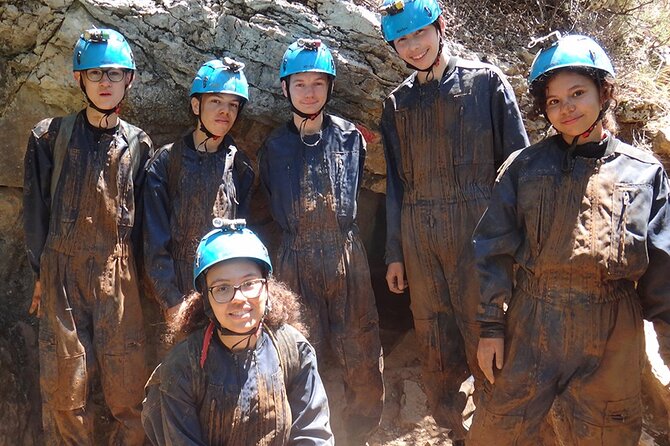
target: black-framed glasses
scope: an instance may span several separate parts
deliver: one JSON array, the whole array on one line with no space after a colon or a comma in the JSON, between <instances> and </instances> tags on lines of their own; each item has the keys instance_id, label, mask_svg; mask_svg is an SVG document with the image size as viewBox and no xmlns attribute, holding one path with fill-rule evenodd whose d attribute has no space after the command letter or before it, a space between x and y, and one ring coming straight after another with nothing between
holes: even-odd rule
<instances>
[{"instance_id":1,"label":"black-framed glasses","mask_svg":"<svg viewBox=\"0 0 670 446\"><path fill-rule=\"evenodd\" d=\"M123 80L127 71L126 70L113 68L111 69L101 69L96 68L85 70L85 74L87 79L92 82L100 82L105 74L110 82L119 82Z\"/></svg>"},{"instance_id":2,"label":"black-framed glasses","mask_svg":"<svg viewBox=\"0 0 670 446\"><path fill-rule=\"evenodd\" d=\"M215 301L222 304L230 302L233 298L237 290L247 299L255 299L259 297L266 282L266 278L256 278L244 282L238 285L217 285L207 288L209 292Z\"/></svg>"}]
</instances>

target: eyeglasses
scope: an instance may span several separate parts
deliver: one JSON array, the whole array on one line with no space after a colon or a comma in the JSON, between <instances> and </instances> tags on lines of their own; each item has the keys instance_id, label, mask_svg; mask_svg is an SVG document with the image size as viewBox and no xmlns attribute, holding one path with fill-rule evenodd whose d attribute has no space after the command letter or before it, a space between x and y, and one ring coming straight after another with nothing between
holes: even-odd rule
<instances>
[{"instance_id":1,"label":"eyeglasses","mask_svg":"<svg viewBox=\"0 0 670 446\"><path fill-rule=\"evenodd\" d=\"M85 71L85 73L87 79L92 82L100 82L105 74L111 82L119 82L123 80L127 71L122 69L110 69L106 70L98 69L89 69Z\"/></svg>"},{"instance_id":2,"label":"eyeglasses","mask_svg":"<svg viewBox=\"0 0 670 446\"><path fill-rule=\"evenodd\" d=\"M232 301L236 291L239 291L246 299L255 299L259 297L263 288L266 283L266 279L262 278L251 279L238 285L217 285L207 288L215 301L222 304Z\"/></svg>"}]
</instances>

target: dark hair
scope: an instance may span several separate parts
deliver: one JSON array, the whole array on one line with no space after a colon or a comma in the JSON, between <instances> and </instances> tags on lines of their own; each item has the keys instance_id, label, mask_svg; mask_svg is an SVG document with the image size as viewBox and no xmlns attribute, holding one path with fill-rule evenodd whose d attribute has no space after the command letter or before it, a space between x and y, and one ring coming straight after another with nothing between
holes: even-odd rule
<instances>
[{"instance_id":1,"label":"dark hair","mask_svg":"<svg viewBox=\"0 0 670 446\"><path fill-rule=\"evenodd\" d=\"M546 90L548 82L558 73L566 71L573 72L588 77L593 80L597 87L600 96L605 98L605 105L607 108L602 119L603 127L615 135L618 129L615 117L613 111L618 104L618 100L616 96L617 90L615 79L608 73L602 70L588 67L565 67L556 69L542 75L530 85L529 92L533 101L533 105L528 118L535 119L543 115L548 122L546 115Z\"/></svg>"},{"instance_id":2,"label":"dark hair","mask_svg":"<svg viewBox=\"0 0 670 446\"><path fill-rule=\"evenodd\" d=\"M267 292L270 303L270 309L264 320L264 325L272 329L276 329L285 324L290 324L304 334L307 335L307 328L302 315L302 308L297 295L284 284L270 275L267 279ZM209 319L205 313L204 304L205 297L199 291L193 291L187 297L183 306L178 313L168 325L168 329L165 336L169 342L179 340L191 333L209 324Z\"/></svg>"}]
</instances>

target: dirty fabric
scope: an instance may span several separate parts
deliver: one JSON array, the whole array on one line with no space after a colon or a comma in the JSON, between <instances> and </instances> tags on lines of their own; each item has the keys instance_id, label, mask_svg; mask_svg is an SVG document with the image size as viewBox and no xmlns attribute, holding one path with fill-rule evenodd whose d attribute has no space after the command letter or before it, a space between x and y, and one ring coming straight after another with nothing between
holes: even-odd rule
<instances>
[{"instance_id":1,"label":"dirty fabric","mask_svg":"<svg viewBox=\"0 0 670 446\"><path fill-rule=\"evenodd\" d=\"M283 239L277 255L276 268L278 278L299 294L307 310L311 340L322 362L331 357L343 369L346 404L344 423L351 438L365 437L380 423L384 393L382 377L383 364L377 314L366 253L355 222L357 201L365 158L365 146L361 135L350 122L326 115L320 135L307 135L306 142L315 146L305 145L292 122L274 132L266 141L259 154L260 176L269 197L273 216L283 230Z\"/></svg>"},{"instance_id":2,"label":"dirty fabric","mask_svg":"<svg viewBox=\"0 0 670 446\"><path fill-rule=\"evenodd\" d=\"M144 190L144 262L149 281L148 287L152 295L164 310L178 304L193 287L193 260L199 239L212 227L213 217L230 218L243 218L247 215L254 175L249 159L242 151L236 148L232 138L226 134L218 152L206 153L196 151L190 131L178 141L159 149L147 168L147 178Z\"/></svg>"},{"instance_id":3,"label":"dirty fabric","mask_svg":"<svg viewBox=\"0 0 670 446\"><path fill-rule=\"evenodd\" d=\"M650 154L609 137L601 143L580 145L567 173L562 170L568 144L558 135L517 153L510 158L497 181L490 204L473 236L481 285L481 308L478 318L482 323L482 337L505 337L505 362L483 411L476 416L471 433L473 444L525 445L537 444L539 424L556 397L564 398L572 412L572 445L637 445L641 430L640 375L644 359L643 316L667 328L670 318L670 216L668 179L660 163ZM518 273L513 276L513 265L518 265ZM503 304L508 303L507 313L503 312Z\"/></svg>"},{"instance_id":4,"label":"dirty fabric","mask_svg":"<svg viewBox=\"0 0 670 446\"><path fill-rule=\"evenodd\" d=\"M205 329L198 330L173 348L166 360L155 370L147 385L142 417L144 426L151 441L155 445L267 446L300 445L324 446L333 444L329 423L328 402L317 369L315 352L304 337L291 327L283 327L290 329L297 345L299 366L289 382L285 382L285 373L281 370L278 350L264 330L254 350L231 352L216 335L212 339L203 369L200 364Z\"/></svg>"},{"instance_id":5,"label":"dirty fabric","mask_svg":"<svg viewBox=\"0 0 670 446\"><path fill-rule=\"evenodd\" d=\"M460 438L465 434L460 417L465 405L465 395L459 392L460 383L473 373L478 389L483 378L476 361L478 325L475 319L479 298L477 281L473 279L474 255L470 242L472 232L487 204L498 167L512 151L525 146L528 142L513 91L497 69L489 65L452 58L441 80L420 85L414 73L385 100L381 126L387 165L387 230L386 263L404 262L411 298L411 307L423 365L423 376L431 411L438 424L453 430L454 438Z\"/></svg>"},{"instance_id":6,"label":"dirty fabric","mask_svg":"<svg viewBox=\"0 0 670 446\"><path fill-rule=\"evenodd\" d=\"M39 333L41 387L43 402L56 424L60 441L74 445L93 444L93 419L89 401L93 373L99 373L105 400L116 422L109 444L129 445L143 443L144 435L140 421L141 391L147 373L144 354L145 342L132 237L138 223L138 190L144 179L143 169L132 169L138 163L143 166L149 155L152 141L141 131L140 159L132 159L127 140L121 126L107 130L98 129L87 123L84 113L77 116L54 198L49 196L52 166L52 146L58 132L60 119L42 121L32 130L25 159L24 223L31 264L39 274L42 285L42 315Z\"/></svg>"}]
</instances>

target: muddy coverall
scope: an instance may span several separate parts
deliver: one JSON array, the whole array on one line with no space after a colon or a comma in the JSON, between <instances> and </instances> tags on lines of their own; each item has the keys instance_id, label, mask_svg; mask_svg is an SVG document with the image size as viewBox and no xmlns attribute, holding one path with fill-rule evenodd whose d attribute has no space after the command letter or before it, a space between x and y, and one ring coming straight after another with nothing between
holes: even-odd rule
<instances>
[{"instance_id":1,"label":"muddy coverall","mask_svg":"<svg viewBox=\"0 0 670 446\"><path fill-rule=\"evenodd\" d=\"M89 404L93 374L99 372L105 401L116 421L110 444L141 445L145 439L140 420L142 387L148 375L145 362L145 339L134 252L139 234L139 195L144 177L143 166L153 145L147 135L140 131L140 149L137 157L132 157L122 125L108 130L92 127L82 111L76 118L55 192L51 198L50 184L53 167L53 147L61 122L60 118L43 120L34 127L29 139L25 160L24 201L24 224L29 261L42 284L41 311L39 337L41 390L46 416L52 417L59 433L53 432L44 425L48 444L93 445L93 412Z\"/></svg>"},{"instance_id":2,"label":"muddy coverall","mask_svg":"<svg viewBox=\"0 0 670 446\"><path fill-rule=\"evenodd\" d=\"M481 289L481 337L505 338L504 365L497 373L492 393L483 410L477 412L470 432L472 445L537 445L539 424L557 396L564 399L571 410L572 445L636 446L641 432L641 372L644 359L643 316L667 331L670 315L670 215L668 179L661 165L652 155L609 137L604 142L579 145L569 173L562 170L567 147L560 134L510 156L497 180L489 206L473 234ZM667 348L667 337L658 339ZM516 282L512 266L517 265ZM504 314L503 302L510 303Z\"/></svg>"},{"instance_id":3,"label":"muddy coverall","mask_svg":"<svg viewBox=\"0 0 670 446\"><path fill-rule=\"evenodd\" d=\"M213 217L230 218L245 218L249 206L250 190L254 180L254 174L247 156L236 148L232 137L226 134L218 152L204 153L195 150L192 133L189 132L176 142L160 148L147 167L147 177L144 192L144 263L152 295L164 310L181 303L182 299L193 287L193 263L196 248L202 236L211 228Z\"/></svg>"},{"instance_id":4,"label":"muddy coverall","mask_svg":"<svg viewBox=\"0 0 670 446\"><path fill-rule=\"evenodd\" d=\"M317 369L316 358L313 348L300 333L289 325L280 329L290 330L296 344L298 367L283 365L294 372L286 375L281 369L278 349L264 329L254 350L231 352L215 333L211 338L204 363L201 368L205 328L199 329L173 348L166 359L154 372L146 387L147 396L143 407L142 420L149 438L155 446L203 445L214 446L330 446L334 444L329 425L328 401Z\"/></svg>"},{"instance_id":5,"label":"muddy coverall","mask_svg":"<svg viewBox=\"0 0 670 446\"><path fill-rule=\"evenodd\" d=\"M421 353L424 385L432 414L439 425L451 429L455 439L464 437L461 415L465 405L465 395L459 392L460 385L470 374L474 375L477 387L482 376L477 364L478 325L475 320L479 296L478 286L474 277L474 256L471 244L472 232L487 204L498 167L513 150L526 146L528 142L513 90L496 68L485 64L451 58L441 80L420 85L414 74L393 91L384 104L381 126L387 165L387 226L386 263L403 262L408 279L415 330Z\"/></svg>"},{"instance_id":6,"label":"muddy coverall","mask_svg":"<svg viewBox=\"0 0 670 446\"><path fill-rule=\"evenodd\" d=\"M383 363L377 314L366 252L358 233L356 222L357 202L365 159L365 143L359 131L350 122L326 114L320 135L305 136L307 144L319 143L312 147L305 145L292 121L276 130L269 136L259 151L259 167L262 183L268 195L273 217L283 231L282 242L277 254L276 269L278 277L297 293L306 307L310 329L310 339L323 365L327 358L334 358L343 371L346 408L343 412L343 424L351 441L361 441L380 423L384 394L382 375Z\"/></svg>"}]
</instances>

